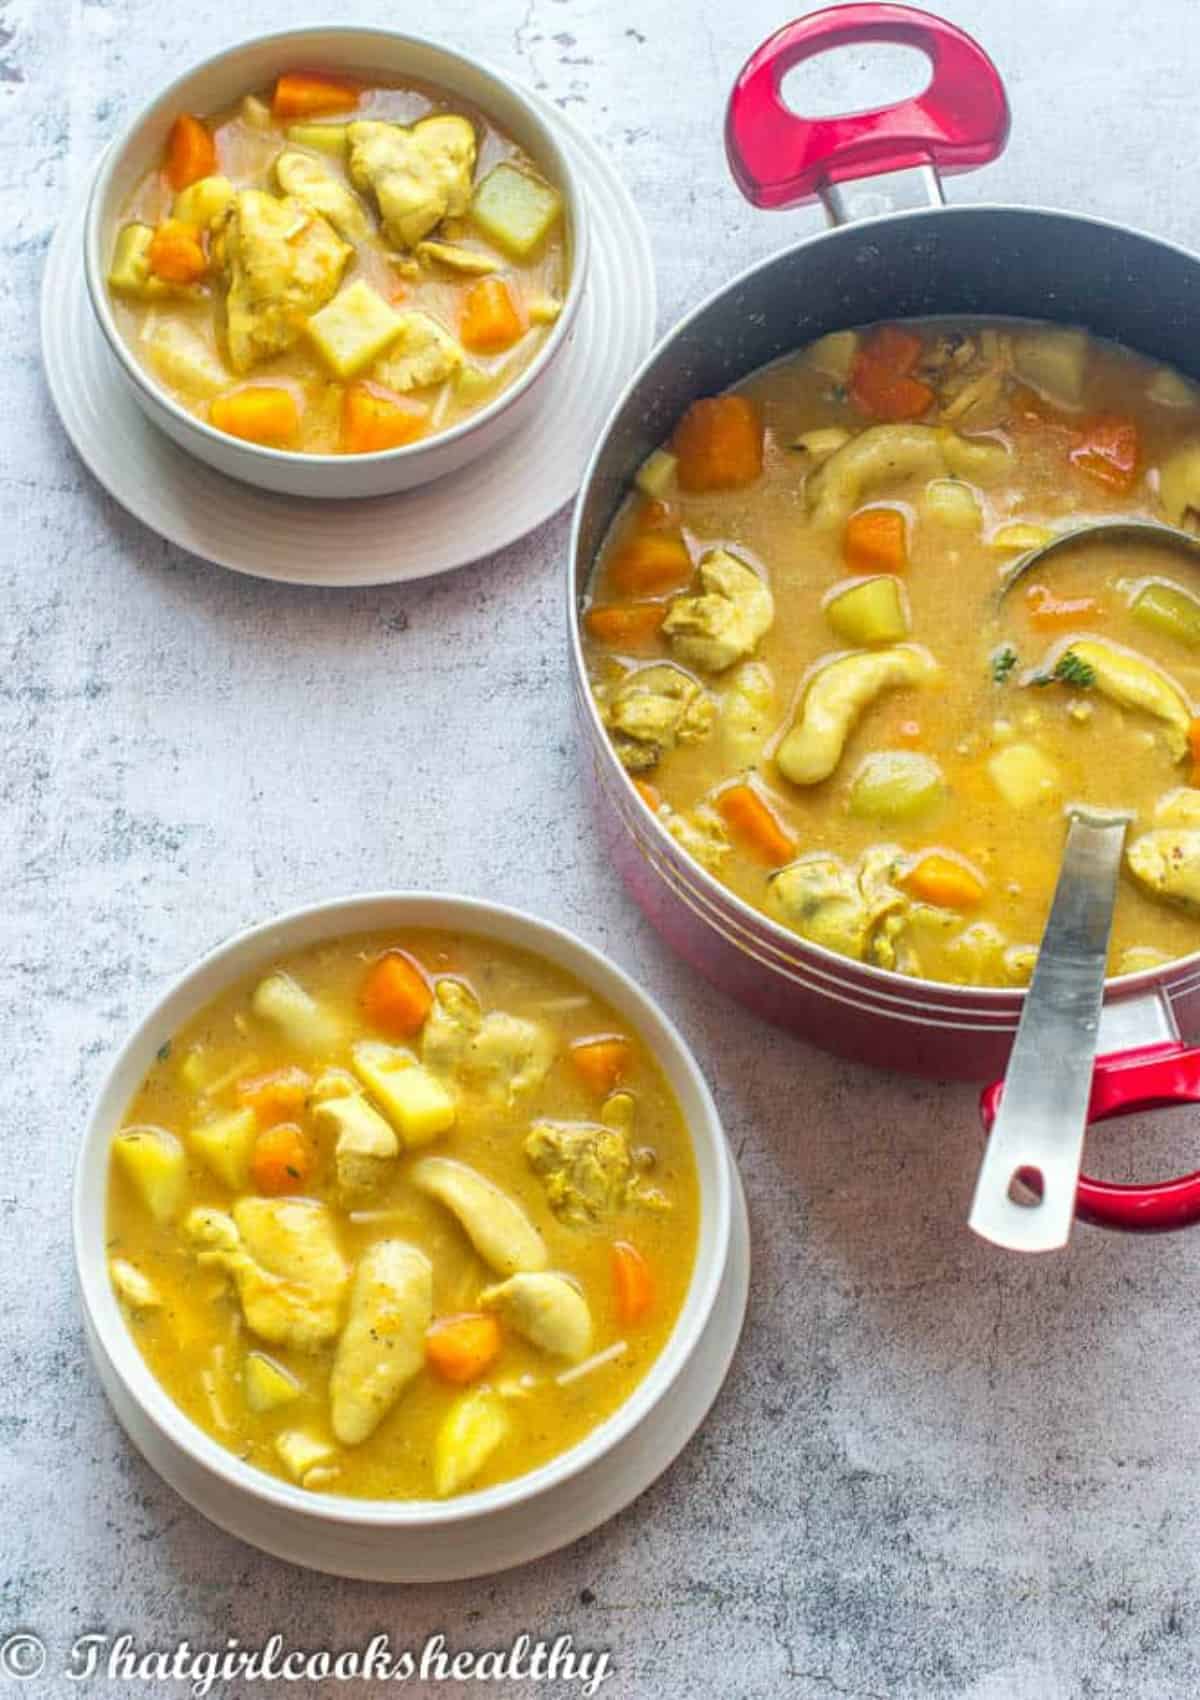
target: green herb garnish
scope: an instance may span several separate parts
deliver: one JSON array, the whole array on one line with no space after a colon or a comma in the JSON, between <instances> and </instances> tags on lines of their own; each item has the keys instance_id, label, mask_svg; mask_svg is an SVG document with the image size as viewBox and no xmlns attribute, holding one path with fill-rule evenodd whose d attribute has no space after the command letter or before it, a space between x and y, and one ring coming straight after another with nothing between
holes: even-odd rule
<instances>
[{"instance_id":1,"label":"green herb garnish","mask_svg":"<svg viewBox=\"0 0 1200 1700\"><path fill-rule=\"evenodd\" d=\"M991 659L991 665L993 681L997 684L1005 684L1018 662L1017 652L1011 644L1007 644L994 653Z\"/></svg>"},{"instance_id":2,"label":"green herb garnish","mask_svg":"<svg viewBox=\"0 0 1200 1700\"><path fill-rule=\"evenodd\" d=\"M169 1059L172 1049L172 1040L167 1040L158 1049L156 1054L157 1060L160 1064L165 1062Z\"/></svg>"},{"instance_id":3,"label":"green herb garnish","mask_svg":"<svg viewBox=\"0 0 1200 1700\"><path fill-rule=\"evenodd\" d=\"M1090 687L1095 681L1095 669L1069 649L1059 659L1053 670L1053 676L1064 683L1081 689Z\"/></svg>"}]
</instances>

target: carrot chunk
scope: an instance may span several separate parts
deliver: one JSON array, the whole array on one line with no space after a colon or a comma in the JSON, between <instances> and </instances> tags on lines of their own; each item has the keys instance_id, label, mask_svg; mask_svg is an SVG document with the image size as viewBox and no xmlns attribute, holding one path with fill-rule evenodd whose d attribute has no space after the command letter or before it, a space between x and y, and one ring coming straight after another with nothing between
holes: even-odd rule
<instances>
[{"instance_id":1,"label":"carrot chunk","mask_svg":"<svg viewBox=\"0 0 1200 1700\"><path fill-rule=\"evenodd\" d=\"M976 906L983 898L986 888L985 882L970 866L954 857L938 852L930 852L923 855L913 867L900 877L899 882L911 895L938 907L964 909Z\"/></svg>"},{"instance_id":2,"label":"carrot chunk","mask_svg":"<svg viewBox=\"0 0 1200 1700\"><path fill-rule=\"evenodd\" d=\"M524 324L508 287L502 279L495 277L484 277L467 291L460 319L460 339L465 347L474 352L497 353L509 348L523 334Z\"/></svg>"},{"instance_id":3,"label":"carrot chunk","mask_svg":"<svg viewBox=\"0 0 1200 1700\"><path fill-rule=\"evenodd\" d=\"M377 384L360 381L348 385L343 396L341 428L341 449L347 453L370 453L384 451L405 445L421 437L427 428L429 410L426 406Z\"/></svg>"},{"instance_id":4,"label":"carrot chunk","mask_svg":"<svg viewBox=\"0 0 1200 1700\"><path fill-rule=\"evenodd\" d=\"M1106 414L1097 416L1086 423L1079 432L1075 444L1068 453L1072 464L1095 479L1115 489L1126 490L1133 484L1137 475L1140 451L1139 431L1135 420L1122 416Z\"/></svg>"},{"instance_id":5,"label":"carrot chunk","mask_svg":"<svg viewBox=\"0 0 1200 1700\"><path fill-rule=\"evenodd\" d=\"M932 388L912 374L921 356L922 345L919 337L896 326L882 326L867 339L859 350L852 368L849 387L852 399L862 411L879 419L894 422L919 418L934 401Z\"/></svg>"},{"instance_id":6,"label":"carrot chunk","mask_svg":"<svg viewBox=\"0 0 1200 1700\"><path fill-rule=\"evenodd\" d=\"M310 1076L298 1066L289 1066L256 1076L246 1077L237 1082L235 1092L239 1103L252 1109L260 1127L269 1127L284 1121L293 1120L303 1109L311 1084Z\"/></svg>"},{"instance_id":7,"label":"carrot chunk","mask_svg":"<svg viewBox=\"0 0 1200 1700\"><path fill-rule=\"evenodd\" d=\"M898 509L886 507L871 507L853 514L847 522L843 542L843 554L846 566L852 572L864 574L896 573L904 571L908 564L906 524L904 514Z\"/></svg>"},{"instance_id":8,"label":"carrot chunk","mask_svg":"<svg viewBox=\"0 0 1200 1700\"><path fill-rule=\"evenodd\" d=\"M428 1330L425 1337L425 1354L428 1365L440 1378L454 1385L464 1385L479 1378L498 1357L502 1344L501 1330L494 1316L486 1313L467 1313L437 1321Z\"/></svg>"},{"instance_id":9,"label":"carrot chunk","mask_svg":"<svg viewBox=\"0 0 1200 1700\"><path fill-rule=\"evenodd\" d=\"M639 530L657 531L678 529L679 521L679 513L677 507L672 503L659 498L647 498L638 505L635 516L635 524Z\"/></svg>"},{"instance_id":10,"label":"carrot chunk","mask_svg":"<svg viewBox=\"0 0 1200 1700\"><path fill-rule=\"evenodd\" d=\"M652 813L656 813L662 804L662 795L655 786L644 780L634 778L631 783L644 804Z\"/></svg>"},{"instance_id":11,"label":"carrot chunk","mask_svg":"<svg viewBox=\"0 0 1200 1700\"><path fill-rule=\"evenodd\" d=\"M217 168L217 154L214 140L204 124L197 118L188 114L181 114L174 121L168 136L166 151L165 172L171 188L178 192L202 178L213 174Z\"/></svg>"},{"instance_id":12,"label":"carrot chunk","mask_svg":"<svg viewBox=\"0 0 1200 1700\"><path fill-rule=\"evenodd\" d=\"M665 617L666 609L662 603L653 602L621 606L604 606L590 608L585 615L584 622L589 634L599 642L616 647L639 648L648 644L657 634Z\"/></svg>"},{"instance_id":13,"label":"carrot chunk","mask_svg":"<svg viewBox=\"0 0 1200 1700\"><path fill-rule=\"evenodd\" d=\"M632 1059L632 1050L628 1039L616 1035L586 1038L572 1042L569 1052L574 1067L587 1086L599 1096L606 1096L625 1078Z\"/></svg>"},{"instance_id":14,"label":"carrot chunk","mask_svg":"<svg viewBox=\"0 0 1200 1700\"><path fill-rule=\"evenodd\" d=\"M423 970L415 960L402 951L389 950L375 960L366 974L360 993L360 1000L365 1014L372 1025L396 1037L410 1037L424 1025L433 1003L433 992Z\"/></svg>"},{"instance_id":15,"label":"carrot chunk","mask_svg":"<svg viewBox=\"0 0 1200 1700\"><path fill-rule=\"evenodd\" d=\"M147 254L150 270L163 281L181 285L194 283L204 276L209 266L200 233L195 226L180 220L167 219L156 228L150 241Z\"/></svg>"},{"instance_id":16,"label":"carrot chunk","mask_svg":"<svg viewBox=\"0 0 1200 1700\"><path fill-rule=\"evenodd\" d=\"M1026 597L1031 623L1040 629L1051 630L1078 626L1081 622L1101 620L1104 616L1099 603L1093 597L1062 598L1057 596L1045 585L1036 582L1027 588Z\"/></svg>"},{"instance_id":17,"label":"carrot chunk","mask_svg":"<svg viewBox=\"0 0 1200 1700\"><path fill-rule=\"evenodd\" d=\"M655 1295L653 1276L647 1261L639 1250L628 1241L617 1241L612 1245L611 1262L617 1313L622 1324L627 1326L637 1324L645 1319L653 1308Z\"/></svg>"},{"instance_id":18,"label":"carrot chunk","mask_svg":"<svg viewBox=\"0 0 1200 1700\"><path fill-rule=\"evenodd\" d=\"M608 574L609 584L617 594L629 596L651 596L682 587L691 579L693 570L691 557L681 534L652 531L634 536L621 546L612 558Z\"/></svg>"},{"instance_id":19,"label":"carrot chunk","mask_svg":"<svg viewBox=\"0 0 1200 1700\"><path fill-rule=\"evenodd\" d=\"M285 73L277 79L272 100L272 114L279 119L293 119L351 110L359 104L359 89L349 84L332 78L306 73Z\"/></svg>"},{"instance_id":20,"label":"carrot chunk","mask_svg":"<svg viewBox=\"0 0 1200 1700\"><path fill-rule=\"evenodd\" d=\"M716 809L730 829L756 857L770 866L779 866L793 859L796 852L795 840L783 827L766 803L749 784L741 784L724 789L716 799Z\"/></svg>"},{"instance_id":21,"label":"carrot chunk","mask_svg":"<svg viewBox=\"0 0 1200 1700\"><path fill-rule=\"evenodd\" d=\"M764 436L762 421L756 405L747 396L728 394L693 401L674 431L671 447L678 458L676 475L680 488L692 492L736 488L752 483L762 473Z\"/></svg>"},{"instance_id":22,"label":"carrot chunk","mask_svg":"<svg viewBox=\"0 0 1200 1700\"><path fill-rule=\"evenodd\" d=\"M210 405L209 418L214 427L236 437L268 445L283 445L294 436L299 427L300 415L295 397L289 389L274 386L252 385L215 398Z\"/></svg>"},{"instance_id":23,"label":"carrot chunk","mask_svg":"<svg viewBox=\"0 0 1200 1700\"><path fill-rule=\"evenodd\" d=\"M300 1128L293 1123L281 1122L261 1131L256 1138L251 1158L251 1174L256 1190L269 1196L275 1196L299 1190L308 1178L312 1167L312 1154Z\"/></svg>"},{"instance_id":24,"label":"carrot chunk","mask_svg":"<svg viewBox=\"0 0 1200 1700\"><path fill-rule=\"evenodd\" d=\"M1189 749L1192 762L1192 768L1190 778L1190 784L1194 786L1200 786L1200 717L1191 721L1188 734L1189 742Z\"/></svg>"}]
</instances>

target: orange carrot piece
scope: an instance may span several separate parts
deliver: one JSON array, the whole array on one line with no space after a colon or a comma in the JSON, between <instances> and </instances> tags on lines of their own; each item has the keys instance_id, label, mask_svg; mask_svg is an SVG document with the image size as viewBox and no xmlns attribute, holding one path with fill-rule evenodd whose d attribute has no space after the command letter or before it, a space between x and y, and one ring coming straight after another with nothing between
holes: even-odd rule
<instances>
[{"instance_id":1,"label":"orange carrot piece","mask_svg":"<svg viewBox=\"0 0 1200 1700\"><path fill-rule=\"evenodd\" d=\"M796 843L758 793L749 784L739 784L723 790L716 799L716 809L730 829L758 859L770 866L779 866L793 859L796 852Z\"/></svg>"},{"instance_id":2,"label":"orange carrot piece","mask_svg":"<svg viewBox=\"0 0 1200 1700\"><path fill-rule=\"evenodd\" d=\"M433 1003L433 992L422 968L412 957L399 950L389 950L374 960L365 977L359 994L363 1010L372 1025L396 1037L408 1037L418 1032L425 1023Z\"/></svg>"},{"instance_id":3,"label":"orange carrot piece","mask_svg":"<svg viewBox=\"0 0 1200 1700\"><path fill-rule=\"evenodd\" d=\"M1059 598L1045 585L1036 582L1027 588L1026 597L1031 623L1040 629L1050 630L1074 627L1085 621L1095 622L1104 618L1104 613L1096 599L1086 596L1075 598Z\"/></svg>"},{"instance_id":4,"label":"orange carrot piece","mask_svg":"<svg viewBox=\"0 0 1200 1700\"><path fill-rule=\"evenodd\" d=\"M934 394L929 386L912 375L921 355L922 345L919 336L895 326L882 326L865 341L854 360L849 385L851 397L862 411L887 422L920 418L933 402Z\"/></svg>"},{"instance_id":5,"label":"orange carrot piece","mask_svg":"<svg viewBox=\"0 0 1200 1700\"><path fill-rule=\"evenodd\" d=\"M1078 433L1076 442L1069 452L1069 459L1073 465L1104 484L1119 490L1127 490L1136 479L1140 453L1140 442L1137 424L1130 418L1104 413L1088 421Z\"/></svg>"},{"instance_id":6,"label":"orange carrot piece","mask_svg":"<svg viewBox=\"0 0 1200 1700\"><path fill-rule=\"evenodd\" d=\"M465 295L460 320L460 341L472 352L497 353L509 348L523 334L524 324L507 284L499 277L485 277L471 287Z\"/></svg>"},{"instance_id":7,"label":"orange carrot piece","mask_svg":"<svg viewBox=\"0 0 1200 1700\"><path fill-rule=\"evenodd\" d=\"M217 168L217 152L213 138L202 121L189 114L181 114L174 121L168 136L164 169L171 188L178 193L203 177L213 174Z\"/></svg>"},{"instance_id":8,"label":"orange carrot piece","mask_svg":"<svg viewBox=\"0 0 1200 1700\"><path fill-rule=\"evenodd\" d=\"M235 1091L239 1104L253 1109L260 1128L270 1127L282 1121L293 1120L302 1111L311 1085L311 1077L298 1066L289 1066L256 1076L243 1078L237 1082Z\"/></svg>"},{"instance_id":9,"label":"orange carrot piece","mask_svg":"<svg viewBox=\"0 0 1200 1700\"><path fill-rule=\"evenodd\" d=\"M847 522L843 542L843 556L848 570L861 574L892 574L904 571L908 564L906 524L904 514L898 509L887 507L872 507L855 512Z\"/></svg>"},{"instance_id":10,"label":"orange carrot piece","mask_svg":"<svg viewBox=\"0 0 1200 1700\"><path fill-rule=\"evenodd\" d=\"M275 1196L299 1190L307 1179L312 1169L312 1154L300 1128L294 1123L280 1122L261 1131L256 1137L251 1159L251 1175L256 1188L262 1195Z\"/></svg>"},{"instance_id":11,"label":"orange carrot piece","mask_svg":"<svg viewBox=\"0 0 1200 1700\"><path fill-rule=\"evenodd\" d=\"M664 499L656 498L645 498L638 507L634 516L637 529L650 531L677 530L679 523L679 515L677 507Z\"/></svg>"},{"instance_id":12,"label":"orange carrot piece","mask_svg":"<svg viewBox=\"0 0 1200 1700\"><path fill-rule=\"evenodd\" d=\"M429 411L426 406L383 386L365 381L348 384L343 395L340 444L343 452L354 454L380 452L403 446L421 437L427 429Z\"/></svg>"},{"instance_id":13,"label":"orange carrot piece","mask_svg":"<svg viewBox=\"0 0 1200 1700\"><path fill-rule=\"evenodd\" d=\"M289 389L275 386L251 385L216 398L210 403L209 418L215 428L242 439L270 445L286 444L299 429L300 413L295 397Z\"/></svg>"},{"instance_id":14,"label":"orange carrot piece","mask_svg":"<svg viewBox=\"0 0 1200 1700\"><path fill-rule=\"evenodd\" d=\"M662 804L662 795L655 786L644 780L634 778L631 783L644 804L652 813L656 813Z\"/></svg>"},{"instance_id":15,"label":"orange carrot piece","mask_svg":"<svg viewBox=\"0 0 1200 1700\"><path fill-rule=\"evenodd\" d=\"M569 1047L570 1058L577 1072L588 1087L599 1096L606 1096L625 1078L632 1059L632 1050L629 1040L619 1035L603 1035L577 1040Z\"/></svg>"},{"instance_id":16,"label":"orange carrot piece","mask_svg":"<svg viewBox=\"0 0 1200 1700\"><path fill-rule=\"evenodd\" d=\"M666 609L662 603L653 602L622 606L604 606L590 608L583 618L588 633L599 642L615 647L638 648L647 645L657 634L665 617Z\"/></svg>"},{"instance_id":17,"label":"orange carrot piece","mask_svg":"<svg viewBox=\"0 0 1200 1700\"><path fill-rule=\"evenodd\" d=\"M673 433L672 448L678 459L676 475L680 488L692 492L737 488L753 483L763 471L764 427L757 406L745 395L728 394L697 400L690 405Z\"/></svg>"},{"instance_id":18,"label":"orange carrot piece","mask_svg":"<svg viewBox=\"0 0 1200 1700\"><path fill-rule=\"evenodd\" d=\"M454 1385L464 1385L479 1378L498 1357L502 1344L501 1329L494 1316L487 1313L467 1313L438 1320L427 1331L425 1337L425 1354L428 1365L440 1378Z\"/></svg>"},{"instance_id":19,"label":"orange carrot piece","mask_svg":"<svg viewBox=\"0 0 1200 1700\"><path fill-rule=\"evenodd\" d=\"M283 74L277 79L272 100L272 114L279 119L295 119L351 110L358 105L360 96L358 88L337 79L301 72Z\"/></svg>"},{"instance_id":20,"label":"orange carrot piece","mask_svg":"<svg viewBox=\"0 0 1200 1700\"><path fill-rule=\"evenodd\" d=\"M651 596L682 587L691 579L693 570L691 557L681 534L652 531L632 537L617 550L609 565L608 582L616 594L628 596Z\"/></svg>"},{"instance_id":21,"label":"orange carrot piece","mask_svg":"<svg viewBox=\"0 0 1200 1700\"><path fill-rule=\"evenodd\" d=\"M952 856L938 852L928 852L922 856L913 867L900 877L899 882L911 895L938 907L964 909L976 906L983 898L986 888L984 880L967 864Z\"/></svg>"},{"instance_id":22,"label":"orange carrot piece","mask_svg":"<svg viewBox=\"0 0 1200 1700\"><path fill-rule=\"evenodd\" d=\"M626 1326L637 1324L644 1320L653 1308L655 1296L653 1275L648 1263L640 1251L628 1241L618 1241L613 1244L611 1251L611 1262L617 1313L622 1324Z\"/></svg>"},{"instance_id":23,"label":"orange carrot piece","mask_svg":"<svg viewBox=\"0 0 1200 1700\"><path fill-rule=\"evenodd\" d=\"M204 276L208 268L208 262L200 232L195 226L180 220L167 219L156 228L151 238L148 250L149 269L161 280L180 285L192 284Z\"/></svg>"}]
</instances>

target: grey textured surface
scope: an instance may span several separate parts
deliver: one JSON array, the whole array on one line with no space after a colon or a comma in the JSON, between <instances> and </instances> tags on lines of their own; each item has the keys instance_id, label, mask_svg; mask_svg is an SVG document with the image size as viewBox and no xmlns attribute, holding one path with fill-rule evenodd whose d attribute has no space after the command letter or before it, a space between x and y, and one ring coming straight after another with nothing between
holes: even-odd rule
<instances>
[{"instance_id":1,"label":"grey textured surface","mask_svg":"<svg viewBox=\"0 0 1200 1700\"><path fill-rule=\"evenodd\" d=\"M963 1226L977 1151L972 1091L869 1076L755 1024L668 956L601 862L572 741L560 620L565 515L516 548L451 578L401 592L301 593L245 582L167 548L108 502L61 440L38 374L35 302L54 210L143 91L213 45L292 15L273 1L9 0L0 6L0 336L0 580L3 586L3 1045L7 1068L0 1161L0 1275L6 1316L0 1392L0 1630L35 1628L49 1640L52 1669L84 1629L132 1630L141 1643L257 1641L276 1628L298 1645L353 1646L381 1628L410 1646L438 1628L460 1645L503 1646L521 1628L613 1649L612 1695L991 1700L1174 1699L1192 1693L1200 1641L1197 1238L1130 1243L1082 1229L1068 1255L1022 1264L972 1241ZM569 1551L503 1578L402 1592L322 1579L264 1558L208 1527L150 1473L116 1427L86 1360L70 1273L67 1182L87 1100L125 1026L164 982L211 942L268 911L343 890L394 885L450 886L535 907L604 946L663 998L707 1063L749 1190L757 1253L749 1325L730 1380L703 1432L668 1475L621 1518ZM742 205L724 169L719 130L727 84L743 58L787 13L769 0L675 6L668 0L417 0L402 21L474 47L561 102L609 148L651 217L665 326L741 263L818 224L815 212L770 218ZM1039 201L1087 209L1200 244L1192 143L1200 53L1186 0L947 3L1005 70L1014 108L1014 140L1000 165L951 185L953 198ZM1155 1161L1188 1163L1188 1120L1153 1138ZM396 22L383 0L346 0L339 16ZM1111 1139L1116 1173L1136 1156L1137 1137ZM79 1692L48 1677L23 1692ZM868 76L825 87L875 93Z\"/></svg>"}]
</instances>

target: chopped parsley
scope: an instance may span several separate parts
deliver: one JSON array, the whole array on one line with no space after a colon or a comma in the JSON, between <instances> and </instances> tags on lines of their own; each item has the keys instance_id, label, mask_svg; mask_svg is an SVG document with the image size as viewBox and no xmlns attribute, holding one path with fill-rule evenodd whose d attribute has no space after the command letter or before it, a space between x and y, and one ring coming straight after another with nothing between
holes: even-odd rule
<instances>
[{"instance_id":1,"label":"chopped parsley","mask_svg":"<svg viewBox=\"0 0 1200 1700\"><path fill-rule=\"evenodd\" d=\"M994 653L991 659L992 679L997 684L1003 684L1007 682L1018 661L1017 653L1011 644L1006 644Z\"/></svg>"},{"instance_id":2,"label":"chopped parsley","mask_svg":"<svg viewBox=\"0 0 1200 1700\"><path fill-rule=\"evenodd\" d=\"M157 1060L160 1064L165 1062L169 1059L172 1049L172 1041L167 1039L158 1049L156 1054Z\"/></svg>"},{"instance_id":3,"label":"chopped parsley","mask_svg":"<svg viewBox=\"0 0 1200 1700\"><path fill-rule=\"evenodd\" d=\"M1056 662L1051 672L1037 674L1030 681L1034 686L1043 687L1059 682L1084 690L1095 683L1095 669L1069 648Z\"/></svg>"}]
</instances>

